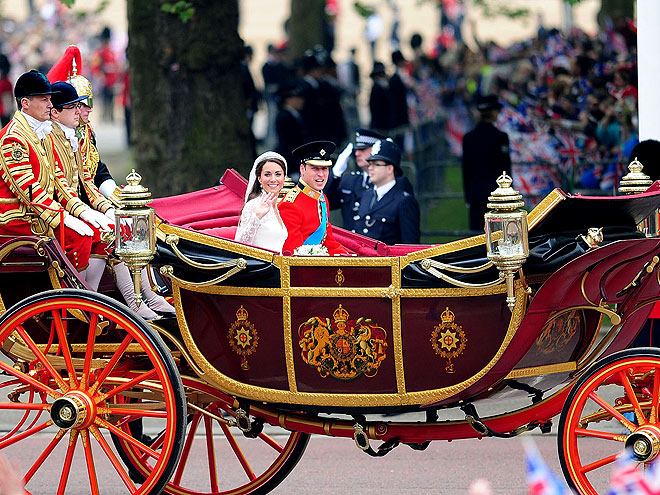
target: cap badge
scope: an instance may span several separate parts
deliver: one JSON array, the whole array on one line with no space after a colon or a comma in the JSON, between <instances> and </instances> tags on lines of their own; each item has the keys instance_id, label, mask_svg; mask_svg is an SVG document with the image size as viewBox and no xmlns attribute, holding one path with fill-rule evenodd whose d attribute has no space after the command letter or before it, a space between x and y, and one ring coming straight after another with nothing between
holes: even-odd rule
<instances>
[{"instance_id":1,"label":"cap badge","mask_svg":"<svg viewBox=\"0 0 660 495\"><path fill-rule=\"evenodd\" d=\"M373 155L379 154L381 147L381 141L379 140L373 145L371 153Z\"/></svg>"},{"instance_id":2,"label":"cap badge","mask_svg":"<svg viewBox=\"0 0 660 495\"><path fill-rule=\"evenodd\" d=\"M321 149L319 153L322 157L326 154L326 151L323 149Z\"/></svg>"}]
</instances>

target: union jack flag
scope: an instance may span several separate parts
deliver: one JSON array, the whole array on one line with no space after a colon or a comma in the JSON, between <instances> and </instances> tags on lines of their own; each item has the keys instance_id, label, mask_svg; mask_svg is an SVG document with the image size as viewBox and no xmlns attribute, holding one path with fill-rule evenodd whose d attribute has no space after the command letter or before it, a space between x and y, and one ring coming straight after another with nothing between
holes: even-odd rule
<instances>
[{"instance_id":1,"label":"union jack flag","mask_svg":"<svg viewBox=\"0 0 660 495\"><path fill-rule=\"evenodd\" d=\"M616 461L610 480L610 487L607 495L660 495L660 464L653 462L644 469L638 463L634 461L628 452Z\"/></svg>"},{"instance_id":2,"label":"union jack flag","mask_svg":"<svg viewBox=\"0 0 660 495\"><path fill-rule=\"evenodd\" d=\"M525 439L524 446L525 448L528 495L573 495L565 482L559 480L553 472L548 467L543 460L534 442L530 439Z\"/></svg>"}]
</instances>

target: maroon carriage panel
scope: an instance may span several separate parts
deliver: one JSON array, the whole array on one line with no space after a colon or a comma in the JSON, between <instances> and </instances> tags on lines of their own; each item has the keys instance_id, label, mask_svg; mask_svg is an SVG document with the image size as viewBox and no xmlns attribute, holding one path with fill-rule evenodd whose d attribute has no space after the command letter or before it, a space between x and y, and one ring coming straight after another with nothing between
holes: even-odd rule
<instances>
[{"instance_id":1,"label":"maroon carriage panel","mask_svg":"<svg viewBox=\"0 0 660 495\"><path fill-rule=\"evenodd\" d=\"M181 301L186 319L186 323L194 341L202 354L217 371L233 379L251 385L268 388L287 390L288 386L283 338L282 298L270 297L232 296L198 293L181 289Z\"/></svg>"},{"instance_id":2,"label":"maroon carriage panel","mask_svg":"<svg viewBox=\"0 0 660 495\"><path fill-rule=\"evenodd\" d=\"M297 387L300 392L370 394L397 393L394 359L394 350L392 334L392 301L374 298L302 298L291 298L291 316L293 343L293 352Z\"/></svg>"},{"instance_id":3,"label":"maroon carriage panel","mask_svg":"<svg viewBox=\"0 0 660 495\"><path fill-rule=\"evenodd\" d=\"M511 314L505 302L505 294L492 295L466 298L431 298L405 299L401 301L403 358L406 381L406 390L410 392L441 388L453 385L464 381L486 366L496 354L506 335Z\"/></svg>"},{"instance_id":4,"label":"maroon carriage panel","mask_svg":"<svg viewBox=\"0 0 660 495\"><path fill-rule=\"evenodd\" d=\"M392 282L391 267L336 267L316 266L312 268L305 266L292 266L290 269L291 287L363 287L367 286L372 287L388 287Z\"/></svg>"}]
</instances>

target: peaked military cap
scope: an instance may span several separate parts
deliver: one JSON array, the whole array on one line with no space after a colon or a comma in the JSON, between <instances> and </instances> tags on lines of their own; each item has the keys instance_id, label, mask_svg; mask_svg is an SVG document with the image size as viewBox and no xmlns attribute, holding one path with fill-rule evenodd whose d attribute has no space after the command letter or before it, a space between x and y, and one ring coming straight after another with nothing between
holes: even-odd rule
<instances>
[{"instance_id":1,"label":"peaked military cap","mask_svg":"<svg viewBox=\"0 0 660 495\"><path fill-rule=\"evenodd\" d=\"M364 149L372 146L379 140L383 140L387 137L374 131L368 129L360 128L355 130L356 139L355 137L355 149Z\"/></svg>"},{"instance_id":2,"label":"peaked military cap","mask_svg":"<svg viewBox=\"0 0 660 495\"><path fill-rule=\"evenodd\" d=\"M41 95L52 95L56 93L52 88L50 82L44 74L36 70L32 70L21 75L16 82L14 90L14 94L16 98L20 98Z\"/></svg>"},{"instance_id":3,"label":"peaked military cap","mask_svg":"<svg viewBox=\"0 0 660 495\"><path fill-rule=\"evenodd\" d=\"M481 112L490 110L495 109L501 109L502 107L501 103L498 100L497 96L493 94L488 94L490 95L478 96L476 102L477 110Z\"/></svg>"},{"instance_id":4,"label":"peaked military cap","mask_svg":"<svg viewBox=\"0 0 660 495\"><path fill-rule=\"evenodd\" d=\"M366 159L368 162L378 160L382 160L389 164L393 165L395 177L400 177L403 175L403 171L400 166L401 152L398 146L389 138L388 139L380 140L373 145L370 156Z\"/></svg>"},{"instance_id":5,"label":"peaked military cap","mask_svg":"<svg viewBox=\"0 0 660 495\"><path fill-rule=\"evenodd\" d=\"M300 146L293 150L292 154L295 159L303 163L315 166L328 167L333 165L332 161L330 157L335 150L336 144L330 141L313 141Z\"/></svg>"},{"instance_id":6,"label":"peaked military cap","mask_svg":"<svg viewBox=\"0 0 660 495\"><path fill-rule=\"evenodd\" d=\"M63 106L79 102L88 98L88 95L79 96L74 86L69 83L61 81L59 81L52 84L52 89L59 92L51 97L52 106L60 110Z\"/></svg>"}]
</instances>

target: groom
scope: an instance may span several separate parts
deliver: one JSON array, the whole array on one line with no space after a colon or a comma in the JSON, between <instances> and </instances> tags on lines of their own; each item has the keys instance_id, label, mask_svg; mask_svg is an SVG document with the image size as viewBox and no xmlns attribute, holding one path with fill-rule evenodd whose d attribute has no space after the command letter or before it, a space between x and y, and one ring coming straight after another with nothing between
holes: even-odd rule
<instances>
[{"instance_id":1,"label":"groom","mask_svg":"<svg viewBox=\"0 0 660 495\"><path fill-rule=\"evenodd\" d=\"M295 160L300 162L300 183L286 195L279 205L279 212L289 234L282 249L283 253L295 253L296 248L303 246L321 245L326 247L329 255L348 254L340 243L335 240L332 234L332 227L328 219L328 208L327 199L323 193L323 189L327 181L332 163L329 156L335 151L335 144L329 141L315 141L303 145L293 150L292 154Z\"/></svg>"}]
</instances>

